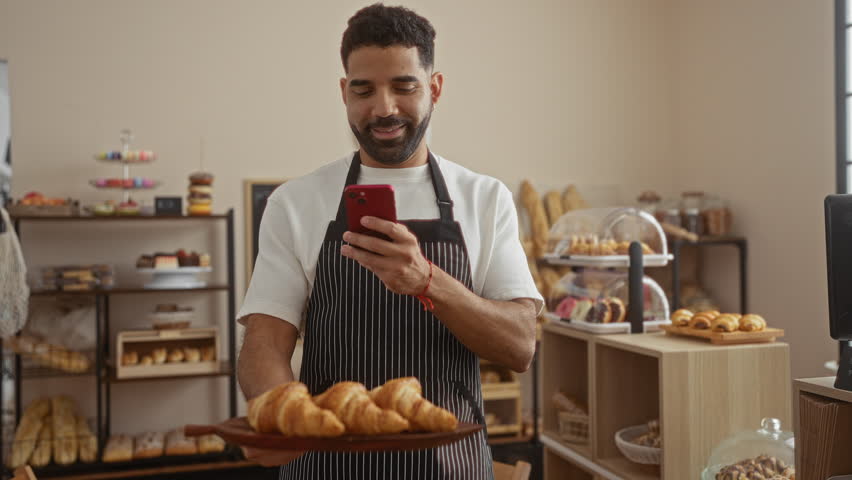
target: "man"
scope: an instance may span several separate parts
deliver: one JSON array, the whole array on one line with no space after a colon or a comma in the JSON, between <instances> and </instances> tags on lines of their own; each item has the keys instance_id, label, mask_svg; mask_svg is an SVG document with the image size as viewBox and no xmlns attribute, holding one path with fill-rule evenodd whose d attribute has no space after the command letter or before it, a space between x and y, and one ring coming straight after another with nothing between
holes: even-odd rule
<instances>
[{"instance_id":1,"label":"man","mask_svg":"<svg viewBox=\"0 0 852 480\"><path fill-rule=\"evenodd\" d=\"M408 9L378 4L362 9L350 19L342 40L341 55L346 76L339 82L350 126L360 146L357 152L280 187L269 197L259 233L259 253L251 283L238 318L247 326L237 374L245 396L250 399L279 384L293 380L290 361L300 329L304 336L304 354L300 378L315 396L340 380L362 381L369 390L395 377L416 376L429 400L452 411L463 422L483 422L479 357L525 372L534 354L535 316L543 301L534 286L519 240L516 213L509 190L499 181L473 172L429 152L424 138L434 106L441 96L444 77L433 69L435 31L429 22ZM491 459L483 432L451 445L425 451L346 454L340 453L247 451L249 457L267 465L284 464L281 479L365 478L492 478ZM362 225L389 237L391 241L346 231L346 216L342 201L343 187L353 184L392 184L400 224L366 216Z\"/></svg>"}]
</instances>

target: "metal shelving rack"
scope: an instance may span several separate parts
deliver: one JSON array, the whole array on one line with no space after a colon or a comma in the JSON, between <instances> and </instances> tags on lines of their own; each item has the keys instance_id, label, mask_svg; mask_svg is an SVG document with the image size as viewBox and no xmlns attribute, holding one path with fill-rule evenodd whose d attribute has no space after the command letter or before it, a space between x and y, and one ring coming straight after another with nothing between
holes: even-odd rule
<instances>
[{"instance_id":1,"label":"metal shelving rack","mask_svg":"<svg viewBox=\"0 0 852 480\"><path fill-rule=\"evenodd\" d=\"M98 439L100 455L111 432L111 385L126 382L116 379L112 370L108 365L110 332L110 298L116 295L129 295L149 293L176 292L194 293L207 292L226 292L228 300L227 343L228 359L223 361L220 372L212 374L133 379L137 382L172 381L198 378L228 376L229 380L229 417L237 417L237 405L235 323L231 320L236 316L235 274L234 213L230 208L225 214L205 216L69 216L65 217L37 216L13 217L14 228L21 239L21 223L39 222L82 223L86 222L147 224L151 221L224 221L226 229L227 273L227 283L187 289L147 289L139 285L117 285L113 288L71 292L33 290L30 296L77 295L94 297L95 306L95 326L97 340L94 369L80 374L69 374L49 369L32 370L23 368L20 355L14 354L12 372L4 371L0 379L0 398L3 398L3 378L11 374L15 387L15 427L19 422L22 411L21 397L22 381L31 378L82 376L94 376L97 401L96 435ZM207 464L219 461L235 461L232 465L242 464L239 450L227 449L224 453L177 457L165 457L120 463L104 463L99 461L89 464L78 463L68 466L51 465L35 470L40 479L65 475L81 475L139 468L146 469L194 464ZM5 439L4 425L0 421L0 465L4 465L1 478L11 478L11 472L6 468L2 443ZM4 352L0 343L0 357L5 368L8 352Z\"/></svg>"}]
</instances>

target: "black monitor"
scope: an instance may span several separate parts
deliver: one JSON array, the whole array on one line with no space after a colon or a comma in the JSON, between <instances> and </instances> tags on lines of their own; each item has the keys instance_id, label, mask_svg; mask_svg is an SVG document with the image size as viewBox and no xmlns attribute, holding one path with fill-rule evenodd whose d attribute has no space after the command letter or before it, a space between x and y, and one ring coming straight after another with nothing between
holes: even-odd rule
<instances>
[{"instance_id":1,"label":"black monitor","mask_svg":"<svg viewBox=\"0 0 852 480\"><path fill-rule=\"evenodd\" d=\"M837 377L834 387L852 391L852 349L848 346L852 338L852 195L828 195L825 200L826 249L827 261L830 330L831 337L841 342L841 352Z\"/></svg>"}]
</instances>

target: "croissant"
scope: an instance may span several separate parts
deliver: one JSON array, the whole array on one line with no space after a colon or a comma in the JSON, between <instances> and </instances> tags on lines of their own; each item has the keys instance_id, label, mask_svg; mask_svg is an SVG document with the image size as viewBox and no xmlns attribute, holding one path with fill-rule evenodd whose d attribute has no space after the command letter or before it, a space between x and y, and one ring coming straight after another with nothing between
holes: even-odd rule
<instances>
[{"instance_id":1,"label":"croissant","mask_svg":"<svg viewBox=\"0 0 852 480\"><path fill-rule=\"evenodd\" d=\"M674 312L671 316L672 323L676 326L687 326L694 315L693 312L687 309L679 309Z\"/></svg>"},{"instance_id":2,"label":"croissant","mask_svg":"<svg viewBox=\"0 0 852 480\"><path fill-rule=\"evenodd\" d=\"M248 420L254 430L263 433L281 433L285 435L309 437L333 437L343 435L345 427L332 412L320 408L313 402L306 386L300 382L289 382L280 385L249 401L248 406Z\"/></svg>"},{"instance_id":3,"label":"croissant","mask_svg":"<svg viewBox=\"0 0 852 480\"><path fill-rule=\"evenodd\" d=\"M748 314L744 315L740 321L739 330L747 332L752 332L763 331L766 327L766 323L765 319L761 316L756 314Z\"/></svg>"},{"instance_id":4,"label":"croissant","mask_svg":"<svg viewBox=\"0 0 852 480\"><path fill-rule=\"evenodd\" d=\"M711 328L712 321L717 317L706 312L701 312L694 315L690 320L688 326L692 328L699 329L707 329Z\"/></svg>"},{"instance_id":5,"label":"croissant","mask_svg":"<svg viewBox=\"0 0 852 480\"><path fill-rule=\"evenodd\" d=\"M711 328L713 331L726 332L736 332L739 328L739 324L738 320L734 315L728 314L722 314L712 320L711 324Z\"/></svg>"},{"instance_id":6,"label":"croissant","mask_svg":"<svg viewBox=\"0 0 852 480\"><path fill-rule=\"evenodd\" d=\"M422 388L420 382L415 377L405 377L391 380L383 385L372 390L371 395L374 401L382 408L389 408L397 412L410 421L413 427L417 429L435 432L445 432L455 430L459 421L454 414L431 403L422 396Z\"/></svg>"},{"instance_id":7,"label":"croissant","mask_svg":"<svg viewBox=\"0 0 852 480\"><path fill-rule=\"evenodd\" d=\"M360 434L379 434L398 433L410 428L409 422L398 413L391 409L380 408L371 398L363 384L349 381L336 383L325 392L314 399L320 407L329 409L342 421L349 433Z\"/></svg>"}]
</instances>

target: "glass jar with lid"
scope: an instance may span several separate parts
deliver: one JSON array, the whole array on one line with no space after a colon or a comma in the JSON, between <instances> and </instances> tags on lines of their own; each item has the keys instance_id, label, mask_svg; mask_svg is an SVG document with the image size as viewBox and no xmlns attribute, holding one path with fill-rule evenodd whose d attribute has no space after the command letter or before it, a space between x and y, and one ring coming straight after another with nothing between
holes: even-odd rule
<instances>
[{"instance_id":1,"label":"glass jar with lid","mask_svg":"<svg viewBox=\"0 0 852 480\"><path fill-rule=\"evenodd\" d=\"M766 478L795 479L795 463L794 442L792 432L782 430L780 420L773 418L764 418L759 429L740 432L721 442L713 451L701 476L701 480L733 480Z\"/></svg>"}]
</instances>

